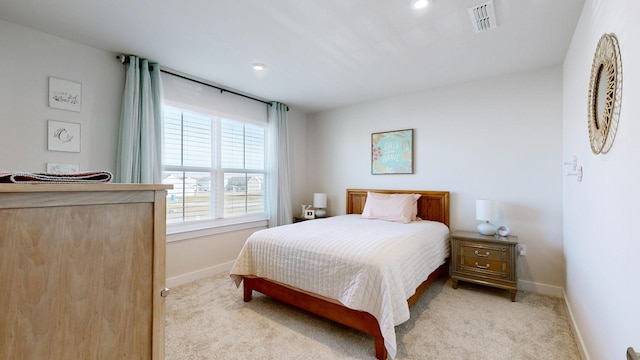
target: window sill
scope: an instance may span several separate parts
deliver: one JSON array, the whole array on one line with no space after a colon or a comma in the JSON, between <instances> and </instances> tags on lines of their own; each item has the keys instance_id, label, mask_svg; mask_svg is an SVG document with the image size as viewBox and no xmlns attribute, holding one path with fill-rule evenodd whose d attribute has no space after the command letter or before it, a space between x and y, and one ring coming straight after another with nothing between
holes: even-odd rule
<instances>
[{"instance_id":1,"label":"window sill","mask_svg":"<svg viewBox=\"0 0 640 360\"><path fill-rule=\"evenodd\" d=\"M202 237L255 228L268 226L268 220L263 217L258 218L226 219L221 219L203 222L184 224L167 224L167 233L166 242L172 242L186 240Z\"/></svg>"}]
</instances>

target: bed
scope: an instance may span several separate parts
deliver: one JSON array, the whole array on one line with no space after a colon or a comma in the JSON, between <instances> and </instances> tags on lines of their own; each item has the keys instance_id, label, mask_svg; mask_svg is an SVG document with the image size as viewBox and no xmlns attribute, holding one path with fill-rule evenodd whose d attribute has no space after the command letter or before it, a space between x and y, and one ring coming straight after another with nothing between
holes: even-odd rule
<instances>
[{"instance_id":1,"label":"bed","mask_svg":"<svg viewBox=\"0 0 640 360\"><path fill-rule=\"evenodd\" d=\"M244 302L250 301L254 290L294 306L374 336L376 359L386 359L388 355L395 358L396 350L395 327L409 318L409 309L437 277L448 273L449 239L449 192L439 191L377 190L347 189L346 215L297 223L258 231L247 240L230 273L237 285L244 284ZM408 224L360 218L369 192L388 194L419 194L417 201L417 216L425 221L414 221ZM338 252L343 253L354 248L362 249L355 258L362 259L362 265L353 260L324 259L326 248L334 246L344 246ZM317 237L309 248L293 250L287 246L296 246L304 232ZM389 247L389 241L382 235L400 229L409 232L400 239L393 239L393 247ZM400 267L397 263L417 263L417 267L405 270L406 265ZM328 273L317 273L318 267L335 269ZM358 227L358 236L353 236L350 232L353 225ZM388 263L381 258L394 258L396 263ZM435 238L435 245L428 244L426 238ZM312 257L302 262L302 252ZM295 278L287 277L289 272L296 273ZM424 235L424 231L435 234L428 237ZM354 239L364 235L365 241ZM322 267L321 263L333 265Z\"/></svg>"}]
</instances>

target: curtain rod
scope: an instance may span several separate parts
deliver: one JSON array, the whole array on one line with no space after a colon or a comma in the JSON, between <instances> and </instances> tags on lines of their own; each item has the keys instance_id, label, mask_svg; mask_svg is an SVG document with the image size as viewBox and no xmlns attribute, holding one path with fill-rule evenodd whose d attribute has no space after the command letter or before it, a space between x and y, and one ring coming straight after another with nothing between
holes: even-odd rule
<instances>
[{"instance_id":1,"label":"curtain rod","mask_svg":"<svg viewBox=\"0 0 640 360\"><path fill-rule=\"evenodd\" d=\"M161 68L160 71L171 75L203 85L211 87L220 90L221 93L227 92L232 94L263 103L271 106L270 102L259 99L240 93L233 91L217 86L201 81L190 78Z\"/></svg>"},{"instance_id":2,"label":"curtain rod","mask_svg":"<svg viewBox=\"0 0 640 360\"><path fill-rule=\"evenodd\" d=\"M195 82L199 84L211 87L220 90L221 93L227 92L232 94L263 103L271 107L271 102L270 102L256 98L240 93L230 90L224 88L191 78L160 68L160 71L169 74L186 80ZM127 63L129 58L124 55L119 55L115 57L123 64ZM289 107L287 105L287 111L289 111Z\"/></svg>"}]
</instances>

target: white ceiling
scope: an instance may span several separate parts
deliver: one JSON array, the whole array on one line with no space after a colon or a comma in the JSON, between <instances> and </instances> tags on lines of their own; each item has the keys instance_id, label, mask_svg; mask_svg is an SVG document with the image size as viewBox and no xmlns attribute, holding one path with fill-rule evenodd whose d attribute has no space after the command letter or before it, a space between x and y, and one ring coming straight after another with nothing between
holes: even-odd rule
<instances>
[{"instance_id":1,"label":"white ceiling","mask_svg":"<svg viewBox=\"0 0 640 360\"><path fill-rule=\"evenodd\" d=\"M133 54L158 62L163 66L268 100L280 101L305 112L312 112L429 89L449 84L562 63L585 0L494 0L498 28L482 33L474 33L466 8L486 2L483 0L436 0L425 10L417 12L410 7L409 0L54 0L1 0L0 18L12 22L114 53ZM256 61L266 64L267 70L257 74L250 66Z\"/></svg>"}]
</instances>

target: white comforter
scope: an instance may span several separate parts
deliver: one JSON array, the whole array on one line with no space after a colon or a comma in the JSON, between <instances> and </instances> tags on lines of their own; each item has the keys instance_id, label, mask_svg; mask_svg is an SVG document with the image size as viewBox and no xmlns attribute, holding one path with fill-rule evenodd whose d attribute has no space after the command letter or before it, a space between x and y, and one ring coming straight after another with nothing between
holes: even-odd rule
<instances>
[{"instance_id":1,"label":"white comforter","mask_svg":"<svg viewBox=\"0 0 640 360\"><path fill-rule=\"evenodd\" d=\"M269 279L337 300L348 308L365 311L375 316L379 323L388 353L393 359L396 354L396 337L394 327L408 320L410 316L407 299L415 293L415 289L437 268L444 263L449 254L449 228L440 222L417 221L406 224L377 220L363 219L358 215L345 215L303 222L256 231L246 242L230 273L239 287L243 275L253 275Z\"/></svg>"}]
</instances>

